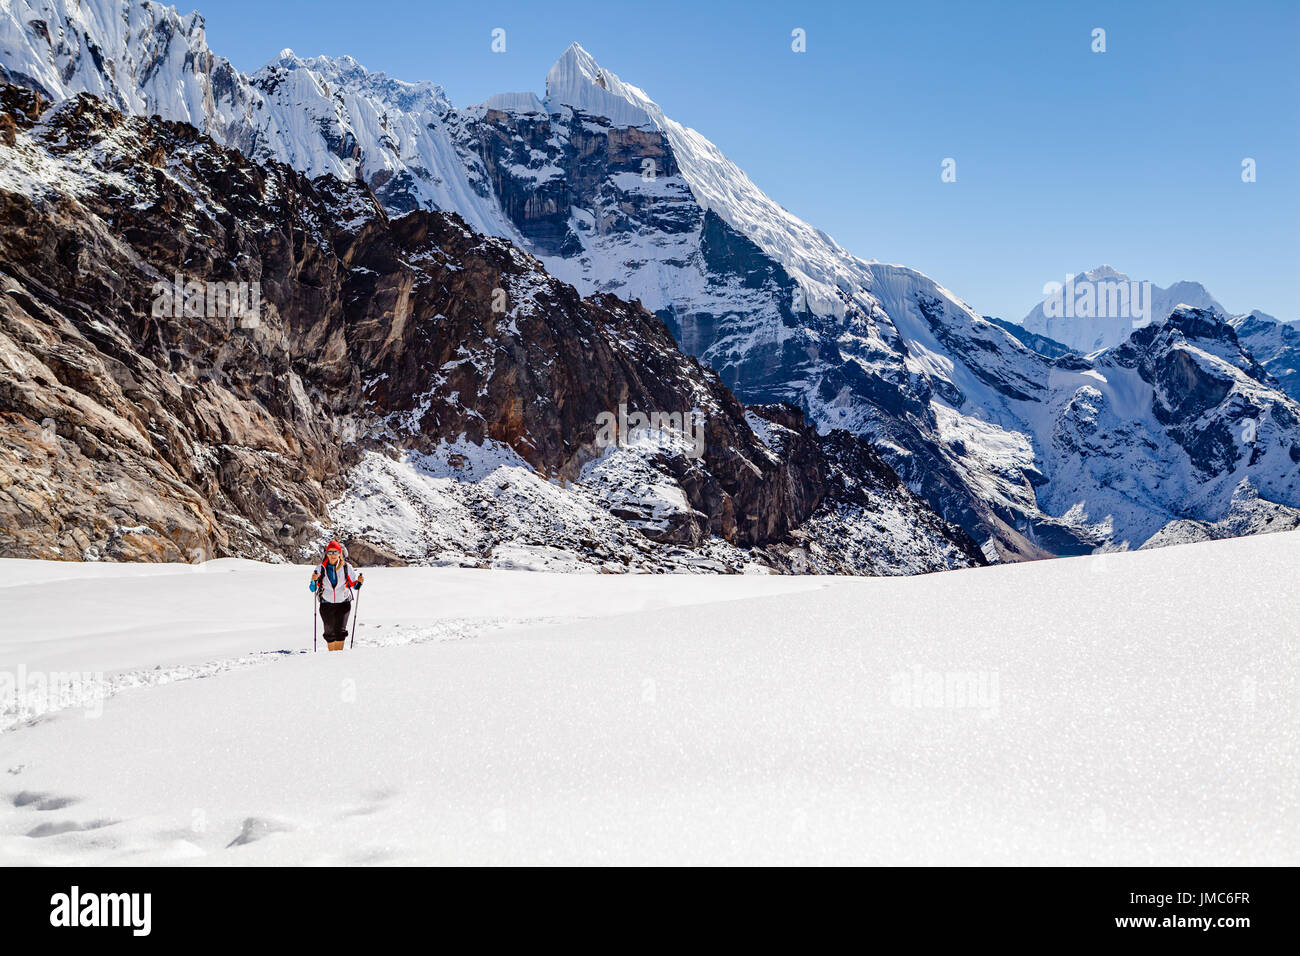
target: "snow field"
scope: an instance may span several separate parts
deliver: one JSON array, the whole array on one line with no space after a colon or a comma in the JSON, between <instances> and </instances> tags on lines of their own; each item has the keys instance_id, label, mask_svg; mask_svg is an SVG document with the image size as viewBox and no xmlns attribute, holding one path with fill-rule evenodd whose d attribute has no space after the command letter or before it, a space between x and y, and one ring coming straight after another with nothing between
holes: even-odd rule
<instances>
[{"instance_id":1,"label":"snow field","mask_svg":"<svg viewBox=\"0 0 1300 956\"><path fill-rule=\"evenodd\" d=\"M70 707L0 732L0 860L9 863L832 863L1293 864L1300 860L1296 572L1300 534L1293 533L899 579L590 576L461 569L372 569L361 599L361 644L346 654L289 654L112 694L94 719ZM306 569L220 561L202 571L4 562L3 615L13 625L0 643L0 674L20 666L120 672L304 647L305 624Z\"/></svg>"}]
</instances>

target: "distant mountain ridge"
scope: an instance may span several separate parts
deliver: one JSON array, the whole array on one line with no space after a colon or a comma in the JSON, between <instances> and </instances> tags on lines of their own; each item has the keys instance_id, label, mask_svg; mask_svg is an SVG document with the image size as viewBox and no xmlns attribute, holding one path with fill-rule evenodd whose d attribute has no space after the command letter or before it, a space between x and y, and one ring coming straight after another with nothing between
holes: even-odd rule
<instances>
[{"instance_id":1,"label":"distant mountain ridge","mask_svg":"<svg viewBox=\"0 0 1300 956\"><path fill-rule=\"evenodd\" d=\"M1065 277L1060 285L1069 285L1061 292L1037 304L1020 323L1026 330L1060 342L1076 352L1085 354L1122 344L1137 327L1167 316L1180 305L1227 314L1204 286L1197 282L1179 281L1166 288L1147 282L1134 280L1110 266L1104 265Z\"/></svg>"},{"instance_id":2,"label":"distant mountain ridge","mask_svg":"<svg viewBox=\"0 0 1300 956\"><path fill-rule=\"evenodd\" d=\"M1206 310L1218 315L1234 328L1242 345L1258 358L1261 365L1290 397L1300 400L1300 328L1258 310L1234 315L1218 302L1205 286L1198 282L1180 281L1164 289L1151 282L1153 318L1163 318L1180 305ZM1029 339L1034 336L1050 337L1042 344L1050 356L1058 337L1060 345L1081 354L1122 345L1139 325L1126 316L1047 316L1044 303L1039 303L1026 316L1018 328L995 319L1013 334L1035 347ZM1076 274L1079 283L1134 282L1131 278L1107 265Z\"/></svg>"}]
</instances>

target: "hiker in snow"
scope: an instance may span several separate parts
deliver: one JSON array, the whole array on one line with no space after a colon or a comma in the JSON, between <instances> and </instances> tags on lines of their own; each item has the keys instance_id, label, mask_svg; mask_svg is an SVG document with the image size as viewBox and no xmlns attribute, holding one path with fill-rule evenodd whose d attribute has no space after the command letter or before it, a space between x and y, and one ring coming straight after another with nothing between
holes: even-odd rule
<instances>
[{"instance_id":1,"label":"hiker in snow","mask_svg":"<svg viewBox=\"0 0 1300 956\"><path fill-rule=\"evenodd\" d=\"M354 569L347 560L345 549L338 541L331 541L327 546L322 564L313 573L309 588L317 595L321 619L324 627L324 635L329 651L343 650L348 632L346 627L354 596L363 584L365 574L356 574Z\"/></svg>"}]
</instances>

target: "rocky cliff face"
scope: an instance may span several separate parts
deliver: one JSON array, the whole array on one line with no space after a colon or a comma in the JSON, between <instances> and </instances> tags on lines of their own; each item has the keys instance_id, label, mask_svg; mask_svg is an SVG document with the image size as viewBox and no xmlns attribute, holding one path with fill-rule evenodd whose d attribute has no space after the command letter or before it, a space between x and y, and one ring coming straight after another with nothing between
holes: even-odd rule
<instances>
[{"instance_id":1,"label":"rocky cliff face","mask_svg":"<svg viewBox=\"0 0 1300 956\"><path fill-rule=\"evenodd\" d=\"M612 295L584 298L510 243L473 232L457 216L421 210L392 220L367 187L326 176L312 180L282 164L257 165L184 124L129 117L85 94L51 108L29 89L2 87L0 105L0 355L8 368L0 396L0 428L12 452L0 470L1 550L12 556L184 560L231 554L300 558L336 529L348 531L377 560L590 564L610 569L802 567L825 534L807 523L844 490L820 437L787 410L782 443L766 443L718 376L681 352L660 319ZM967 541L900 489L885 491L892 504L917 520L908 561L874 560L896 572L962 566L978 559ZM602 436L602 422L639 412L666 414L664 427ZM232 309L219 293L242 282L257 290L256 308ZM826 561L837 570L872 570L870 562Z\"/></svg>"},{"instance_id":2,"label":"rocky cliff face","mask_svg":"<svg viewBox=\"0 0 1300 956\"><path fill-rule=\"evenodd\" d=\"M338 311L337 269L331 249L314 240L322 199L288 169L264 170L224 153L190 126L128 119L90 96L67 102L40 121L44 105L31 93L7 86L2 95L9 133L0 144L0 347L6 366L2 401L6 457L2 548L8 555L37 557L192 560L224 554L279 555L308 543L342 465L335 418L326 393L308 397L304 376L347 377L339 348L307 361L319 317ZM167 318L154 316L155 283L173 283L175 274L262 282L265 298L257 325L200 310Z\"/></svg>"}]
</instances>

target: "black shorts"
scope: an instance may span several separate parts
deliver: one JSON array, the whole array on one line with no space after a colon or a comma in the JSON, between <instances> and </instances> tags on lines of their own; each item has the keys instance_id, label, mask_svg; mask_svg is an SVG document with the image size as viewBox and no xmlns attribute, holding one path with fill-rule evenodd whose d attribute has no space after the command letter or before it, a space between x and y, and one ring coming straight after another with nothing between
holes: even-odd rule
<instances>
[{"instance_id":1,"label":"black shorts","mask_svg":"<svg viewBox=\"0 0 1300 956\"><path fill-rule=\"evenodd\" d=\"M324 637L327 642L337 642L345 639L348 633L346 627L351 608L351 601L332 603L320 601L320 613L324 628Z\"/></svg>"}]
</instances>

